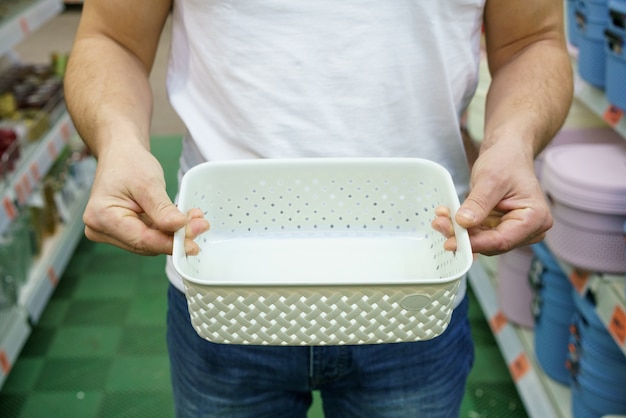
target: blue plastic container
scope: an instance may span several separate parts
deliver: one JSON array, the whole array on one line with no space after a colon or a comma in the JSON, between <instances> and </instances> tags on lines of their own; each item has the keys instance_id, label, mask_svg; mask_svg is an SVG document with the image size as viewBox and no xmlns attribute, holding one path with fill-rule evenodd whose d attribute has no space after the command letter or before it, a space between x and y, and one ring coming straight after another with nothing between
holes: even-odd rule
<instances>
[{"instance_id":1,"label":"blue plastic container","mask_svg":"<svg viewBox=\"0 0 626 418\"><path fill-rule=\"evenodd\" d=\"M583 374L578 373L576 377L576 383L580 389L576 396L580 396L583 403L585 404L591 409L601 414L600 416L612 414L626 414L626 397L616 395L614 392L606 392L601 389L591 381Z\"/></svg>"},{"instance_id":2,"label":"blue plastic container","mask_svg":"<svg viewBox=\"0 0 626 418\"><path fill-rule=\"evenodd\" d=\"M532 250L537 258L542 264L544 269L555 273L559 273L565 275L558 262L550 250L544 242L542 242L535 244L531 245Z\"/></svg>"},{"instance_id":3,"label":"blue plastic container","mask_svg":"<svg viewBox=\"0 0 626 418\"><path fill-rule=\"evenodd\" d=\"M572 390L571 402L572 408L572 413L574 418L598 418L601 416L597 412L591 409L583 402L581 397L577 396L577 392L573 389Z\"/></svg>"},{"instance_id":4,"label":"blue plastic container","mask_svg":"<svg viewBox=\"0 0 626 418\"><path fill-rule=\"evenodd\" d=\"M617 370L606 373L604 369L599 368L595 363L589 361L589 357L583 354L580 355L578 367L579 367L578 373L585 376L588 380L604 392L610 394L619 399L626 399L626 375L625 375Z\"/></svg>"},{"instance_id":5,"label":"blue plastic container","mask_svg":"<svg viewBox=\"0 0 626 418\"><path fill-rule=\"evenodd\" d=\"M608 26L608 8L605 19L592 18L586 15L584 11L578 9L576 13L577 28L579 36L578 41L579 52L578 69L581 78L596 87L604 89L606 74L606 59L605 37L604 32Z\"/></svg>"},{"instance_id":6,"label":"blue plastic container","mask_svg":"<svg viewBox=\"0 0 626 418\"><path fill-rule=\"evenodd\" d=\"M531 245L534 255L529 274L529 279L533 288L539 293L543 290L559 292L559 298L571 305L571 293L573 286L548 248L544 243Z\"/></svg>"},{"instance_id":7,"label":"blue plastic container","mask_svg":"<svg viewBox=\"0 0 626 418\"><path fill-rule=\"evenodd\" d=\"M626 358L608 331L606 327L597 315L595 311L595 306L588 297L579 295L576 291L572 291L572 299L575 304L578 318L577 327L580 340L583 346L593 346L590 348L604 356L623 362L625 374L626 377Z\"/></svg>"},{"instance_id":8,"label":"blue plastic container","mask_svg":"<svg viewBox=\"0 0 626 418\"><path fill-rule=\"evenodd\" d=\"M622 35L626 34L626 0L610 0L608 4L609 14L609 18L608 29Z\"/></svg>"},{"instance_id":9,"label":"blue plastic container","mask_svg":"<svg viewBox=\"0 0 626 418\"><path fill-rule=\"evenodd\" d=\"M578 46L578 38L579 36L577 28L576 17L577 4L578 0L567 0L566 6L567 28L567 37L570 44L574 46Z\"/></svg>"},{"instance_id":10,"label":"blue plastic container","mask_svg":"<svg viewBox=\"0 0 626 418\"><path fill-rule=\"evenodd\" d=\"M626 110L626 33L620 33L611 29L605 30L606 62L605 91L607 100L612 104L623 110Z\"/></svg>"},{"instance_id":11,"label":"blue plastic container","mask_svg":"<svg viewBox=\"0 0 626 418\"><path fill-rule=\"evenodd\" d=\"M604 20L608 19L609 11L609 0L579 0L576 6L578 11L585 15L588 19L595 20Z\"/></svg>"},{"instance_id":12,"label":"blue plastic container","mask_svg":"<svg viewBox=\"0 0 626 418\"><path fill-rule=\"evenodd\" d=\"M538 363L546 374L553 379L565 385L569 384L570 378L570 373L567 366L569 351L568 347L570 343L570 328L576 309L571 297L571 292L561 292L544 287L537 295L535 327L535 351Z\"/></svg>"}]
</instances>

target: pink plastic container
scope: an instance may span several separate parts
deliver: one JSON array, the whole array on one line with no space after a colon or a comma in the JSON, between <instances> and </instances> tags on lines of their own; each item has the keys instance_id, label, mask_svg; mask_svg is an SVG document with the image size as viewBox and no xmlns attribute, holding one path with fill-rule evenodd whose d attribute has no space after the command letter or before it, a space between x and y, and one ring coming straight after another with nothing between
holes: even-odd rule
<instances>
[{"instance_id":1,"label":"pink plastic container","mask_svg":"<svg viewBox=\"0 0 626 418\"><path fill-rule=\"evenodd\" d=\"M535 167L537 176L540 180L545 157L545 154L554 147L573 144L594 144L605 143L620 144L624 143L624 138L612 128L604 126L599 127L577 128L562 128L544 150L535 158Z\"/></svg>"},{"instance_id":2,"label":"pink plastic container","mask_svg":"<svg viewBox=\"0 0 626 418\"><path fill-rule=\"evenodd\" d=\"M532 306L534 295L528 278L534 253L529 247L522 247L498 256L497 275L497 294L499 305L507 318L512 322L527 328L533 328L534 324L534 316L532 310Z\"/></svg>"},{"instance_id":3,"label":"pink plastic container","mask_svg":"<svg viewBox=\"0 0 626 418\"><path fill-rule=\"evenodd\" d=\"M550 203L555 226L546 234L546 242L556 256L575 266L592 271L621 274L626 272L626 262L623 226L626 219L626 141L613 144L575 144L559 146L546 150L542 175L542 185Z\"/></svg>"}]
</instances>

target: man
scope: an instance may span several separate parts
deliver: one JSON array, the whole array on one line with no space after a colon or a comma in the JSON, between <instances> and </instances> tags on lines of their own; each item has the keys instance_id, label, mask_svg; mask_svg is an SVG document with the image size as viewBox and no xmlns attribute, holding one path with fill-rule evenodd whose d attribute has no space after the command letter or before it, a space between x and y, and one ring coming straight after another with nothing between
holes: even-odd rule
<instances>
[{"instance_id":1,"label":"man","mask_svg":"<svg viewBox=\"0 0 626 418\"><path fill-rule=\"evenodd\" d=\"M205 0L148 1L92 0L85 3L65 82L68 107L79 132L99 161L90 201L84 215L86 237L142 254L171 254L173 231L186 228L186 253L198 254L193 239L210 228L200 211L181 213L166 195L162 167L149 152L151 95L148 77L163 26L173 6L173 37L168 78L169 98L189 130L182 141L181 172L205 160L244 158L330 157L419 157L435 160L451 171L459 196L466 197L454 220L469 230L474 253L496 254L541 240L552 221L534 172L533 160L561 126L569 107L572 93L572 75L564 39L562 0L417 0L391 1ZM189 324L180 277L170 268L168 339L177 416L305 417L313 389L321 390L327 417L456 417L473 354L466 313L467 303L462 285L450 326L442 336L424 342L348 347L254 347L210 344L197 336ZM486 105L484 141L470 174L460 133L459 118L472 97L477 81L480 36L484 25L492 82ZM441 207L432 226L447 237L446 250L456 248L448 210Z\"/></svg>"}]
</instances>

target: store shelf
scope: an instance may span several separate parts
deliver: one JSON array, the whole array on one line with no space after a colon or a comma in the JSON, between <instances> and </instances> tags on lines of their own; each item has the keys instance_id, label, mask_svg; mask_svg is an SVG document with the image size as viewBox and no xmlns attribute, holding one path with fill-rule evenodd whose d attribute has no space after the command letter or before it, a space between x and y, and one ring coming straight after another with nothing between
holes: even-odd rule
<instances>
[{"instance_id":1,"label":"store shelf","mask_svg":"<svg viewBox=\"0 0 626 418\"><path fill-rule=\"evenodd\" d=\"M528 414L532 418L568 418L572 417L571 406L571 395L568 387L555 381L545 374L537 363L534 351L534 333L530 330L522 328L508 321L498 304L496 287L493 275L489 274L478 257L469 273L469 281L487 319L519 393Z\"/></svg>"},{"instance_id":2,"label":"store shelf","mask_svg":"<svg viewBox=\"0 0 626 418\"><path fill-rule=\"evenodd\" d=\"M0 309L0 386L1 388L8 375L31 331L25 311L19 307Z\"/></svg>"},{"instance_id":3,"label":"store shelf","mask_svg":"<svg viewBox=\"0 0 626 418\"><path fill-rule=\"evenodd\" d=\"M626 140L626 118L624 110L618 108L610 104L607 100L603 91L588 84L577 76L575 82L575 96L580 102L586 106L595 114L604 120L610 126L614 129Z\"/></svg>"},{"instance_id":4,"label":"store shelf","mask_svg":"<svg viewBox=\"0 0 626 418\"><path fill-rule=\"evenodd\" d=\"M17 165L16 171L10 175L5 184L0 184L0 199L2 203L0 207L0 235L4 232L17 215L19 210L19 206L25 203L35 187L41 181L41 176L48 172L60 152L69 141L75 130L68 113L64 113L45 136L45 137L23 150L24 155Z\"/></svg>"},{"instance_id":5,"label":"store shelf","mask_svg":"<svg viewBox=\"0 0 626 418\"><path fill-rule=\"evenodd\" d=\"M4 21L0 21L0 56L4 55L31 33L56 16L63 10L63 4L61 0L34 0L18 10Z\"/></svg>"},{"instance_id":6,"label":"store shelf","mask_svg":"<svg viewBox=\"0 0 626 418\"><path fill-rule=\"evenodd\" d=\"M36 323L39 318L68 263L82 235L84 225L81 220L89 195L89 189L83 189L70 209L70 217L73 221L63 225L59 225L57 233L45 241L40 255L32 267L27 281L20 289L18 305L25 308L31 320Z\"/></svg>"}]
</instances>

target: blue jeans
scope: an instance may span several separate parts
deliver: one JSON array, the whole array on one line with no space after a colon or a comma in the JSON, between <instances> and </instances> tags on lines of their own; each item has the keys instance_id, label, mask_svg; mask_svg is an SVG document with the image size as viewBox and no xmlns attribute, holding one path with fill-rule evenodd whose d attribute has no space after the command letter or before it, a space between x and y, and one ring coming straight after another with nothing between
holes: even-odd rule
<instances>
[{"instance_id":1,"label":"blue jeans","mask_svg":"<svg viewBox=\"0 0 626 418\"><path fill-rule=\"evenodd\" d=\"M447 418L458 417L466 380L472 366L474 353L467 313L468 297L455 309L449 326L445 333L435 339L419 342L353 346L291 347L250 346L215 344L207 341L198 336L190 323L185 295L171 285L168 292L168 343L176 413L178 418L205 417L260 418L305 417L312 401L312 390L320 390L325 416L329 418L427 417Z\"/></svg>"}]
</instances>

